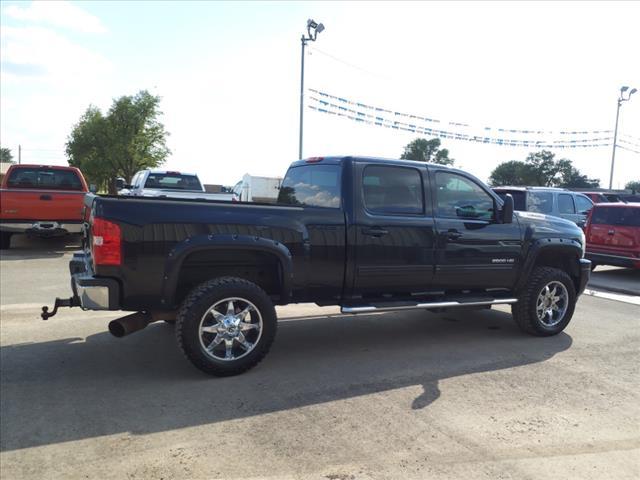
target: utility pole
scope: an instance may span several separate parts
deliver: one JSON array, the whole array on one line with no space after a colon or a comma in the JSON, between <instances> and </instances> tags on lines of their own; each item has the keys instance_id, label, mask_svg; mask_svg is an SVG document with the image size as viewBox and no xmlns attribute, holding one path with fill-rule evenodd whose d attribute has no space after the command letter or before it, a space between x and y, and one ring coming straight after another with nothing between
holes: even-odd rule
<instances>
[{"instance_id":1,"label":"utility pole","mask_svg":"<svg viewBox=\"0 0 640 480\"><path fill-rule=\"evenodd\" d=\"M613 179L617 138L617 134L619 119L620 108L623 102L629 100L632 94L636 93L637 89L633 87L625 99L624 93L630 88L627 86L623 86L620 90L620 94L617 100L617 108L615 125L613 143L612 155L609 186L610 191L613 187Z\"/></svg>"},{"instance_id":2,"label":"utility pole","mask_svg":"<svg viewBox=\"0 0 640 480\"><path fill-rule=\"evenodd\" d=\"M307 20L307 36L303 35L301 38L301 70L300 93L300 107L299 130L299 143L298 158L301 159L303 154L303 131L304 109L304 72L305 48L308 41L316 41L317 35L323 31L325 27L322 23L318 23L311 19Z\"/></svg>"},{"instance_id":3,"label":"utility pole","mask_svg":"<svg viewBox=\"0 0 640 480\"><path fill-rule=\"evenodd\" d=\"M21 146L19 143L18 154L18 164L21 164Z\"/></svg>"}]
</instances>

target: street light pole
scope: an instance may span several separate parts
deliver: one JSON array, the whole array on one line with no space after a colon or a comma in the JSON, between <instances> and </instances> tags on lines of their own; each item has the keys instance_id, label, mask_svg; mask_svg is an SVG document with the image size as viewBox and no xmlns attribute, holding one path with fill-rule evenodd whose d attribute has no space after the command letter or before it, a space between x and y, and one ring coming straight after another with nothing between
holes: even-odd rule
<instances>
[{"instance_id":1,"label":"street light pole","mask_svg":"<svg viewBox=\"0 0 640 480\"><path fill-rule=\"evenodd\" d=\"M304 72L305 48L308 41L315 41L318 33L321 33L325 28L322 23L318 23L311 19L307 20L307 36L302 35L301 40L301 70L300 93L300 108L299 131L299 143L298 158L301 159L303 152L303 132L304 110Z\"/></svg>"},{"instance_id":2,"label":"street light pole","mask_svg":"<svg viewBox=\"0 0 640 480\"><path fill-rule=\"evenodd\" d=\"M300 92L300 107L299 130L299 147L298 158L301 159L302 157L303 133L304 106L304 71L305 49L307 40L304 35L301 38L301 69Z\"/></svg>"},{"instance_id":3,"label":"street light pole","mask_svg":"<svg viewBox=\"0 0 640 480\"><path fill-rule=\"evenodd\" d=\"M629 100L632 94L636 93L638 89L633 88L625 99L624 93L630 88L627 86L623 86L620 90L620 94L617 100L617 109L615 126L614 133L612 155L609 186L610 191L613 187L613 176L614 170L615 158L617 139L617 134L619 119L620 108L623 102Z\"/></svg>"}]
</instances>

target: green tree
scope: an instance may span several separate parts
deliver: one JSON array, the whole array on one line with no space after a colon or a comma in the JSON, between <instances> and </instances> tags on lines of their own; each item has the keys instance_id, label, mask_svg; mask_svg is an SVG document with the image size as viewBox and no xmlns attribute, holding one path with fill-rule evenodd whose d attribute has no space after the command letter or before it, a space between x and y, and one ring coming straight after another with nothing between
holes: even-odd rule
<instances>
[{"instance_id":1,"label":"green tree","mask_svg":"<svg viewBox=\"0 0 640 480\"><path fill-rule=\"evenodd\" d=\"M636 192L640 192L640 180L635 180L637 181L632 181L628 182L625 186L625 189L631 190Z\"/></svg>"},{"instance_id":2,"label":"green tree","mask_svg":"<svg viewBox=\"0 0 640 480\"><path fill-rule=\"evenodd\" d=\"M454 159L449 157L449 153L448 149L440 149L441 142L439 138L434 138L430 140L419 138L406 145L400 158L406 160L411 160L435 163L443 165L454 165Z\"/></svg>"},{"instance_id":3,"label":"green tree","mask_svg":"<svg viewBox=\"0 0 640 480\"><path fill-rule=\"evenodd\" d=\"M14 163L13 158L10 148L0 147L0 162L5 163Z\"/></svg>"},{"instance_id":4,"label":"green tree","mask_svg":"<svg viewBox=\"0 0 640 480\"><path fill-rule=\"evenodd\" d=\"M66 147L66 152L69 164L79 168L90 183L96 184L100 191L109 190L111 181L117 174L109 159L109 154L108 126L105 118L98 108L90 106L82 116L69 135Z\"/></svg>"},{"instance_id":5,"label":"green tree","mask_svg":"<svg viewBox=\"0 0 640 480\"><path fill-rule=\"evenodd\" d=\"M512 160L498 165L492 172L489 181L492 186L503 186L507 185L512 186L520 186L531 185L534 180L530 176L530 168L523 161Z\"/></svg>"},{"instance_id":6,"label":"green tree","mask_svg":"<svg viewBox=\"0 0 640 480\"><path fill-rule=\"evenodd\" d=\"M600 183L599 179L592 179L580 173L576 168L572 166L568 160L569 164L565 166L561 172L561 182L556 186L568 188L595 188L599 187Z\"/></svg>"},{"instance_id":7,"label":"green tree","mask_svg":"<svg viewBox=\"0 0 640 480\"><path fill-rule=\"evenodd\" d=\"M507 185L522 186L537 186L579 188L590 188L599 186L599 180L589 178L578 171L568 159L555 160L555 154L546 150L529 153L524 162L515 160L498 165L492 172L490 178L490 183L495 186Z\"/></svg>"},{"instance_id":8,"label":"green tree","mask_svg":"<svg viewBox=\"0 0 640 480\"><path fill-rule=\"evenodd\" d=\"M129 182L134 173L140 169L157 167L162 164L170 153L166 145L167 133L158 118L161 113L159 109L160 98L144 90L133 96L123 96L115 100L105 116L97 107L90 106L74 127L67 140L66 151L70 165L80 168L92 184L96 183L101 188L113 192L115 178L123 177Z\"/></svg>"}]
</instances>

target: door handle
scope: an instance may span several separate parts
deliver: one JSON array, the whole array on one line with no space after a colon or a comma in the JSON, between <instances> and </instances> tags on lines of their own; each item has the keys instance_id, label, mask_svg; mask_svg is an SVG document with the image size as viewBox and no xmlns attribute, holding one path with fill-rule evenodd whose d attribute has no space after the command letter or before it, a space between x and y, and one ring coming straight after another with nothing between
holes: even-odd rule
<instances>
[{"instance_id":1,"label":"door handle","mask_svg":"<svg viewBox=\"0 0 640 480\"><path fill-rule=\"evenodd\" d=\"M613 235L615 234L615 230L612 229L608 231L608 235Z\"/></svg>"},{"instance_id":2,"label":"door handle","mask_svg":"<svg viewBox=\"0 0 640 480\"><path fill-rule=\"evenodd\" d=\"M40 201L41 200L49 201L52 200L52 196L50 195L41 195L40 197Z\"/></svg>"},{"instance_id":3,"label":"door handle","mask_svg":"<svg viewBox=\"0 0 640 480\"><path fill-rule=\"evenodd\" d=\"M459 239L462 235L462 233L457 230L453 229L451 229L446 232L446 235L449 240L455 240Z\"/></svg>"},{"instance_id":4,"label":"door handle","mask_svg":"<svg viewBox=\"0 0 640 480\"><path fill-rule=\"evenodd\" d=\"M385 235L389 233L388 230L384 229L380 227L366 227L361 230L362 234L376 237L380 237Z\"/></svg>"}]
</instances>

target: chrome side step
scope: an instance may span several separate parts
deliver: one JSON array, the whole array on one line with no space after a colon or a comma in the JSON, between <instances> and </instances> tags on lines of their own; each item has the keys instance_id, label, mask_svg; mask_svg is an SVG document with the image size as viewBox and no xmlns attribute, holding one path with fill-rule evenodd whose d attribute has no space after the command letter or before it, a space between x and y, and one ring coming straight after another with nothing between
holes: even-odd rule
<instances>
[{"instance_id":1,"label":"chrome side step","mask_svg":"<svg viewBox=\"0 0 640 480\"><path fill-rule=\"evenodd\" d=\"M414 305L404 305L377 307L375 306L367 306L341 307L341 312L347 314L353 314L373 312L422 309L430 309L449 308L473 306L483 306L503 304L515 304L519 300L516 298L505 298L503 299L492 299L484 301L461 302L457 301L427 302Z\"/></svg>"}]
</instances>

